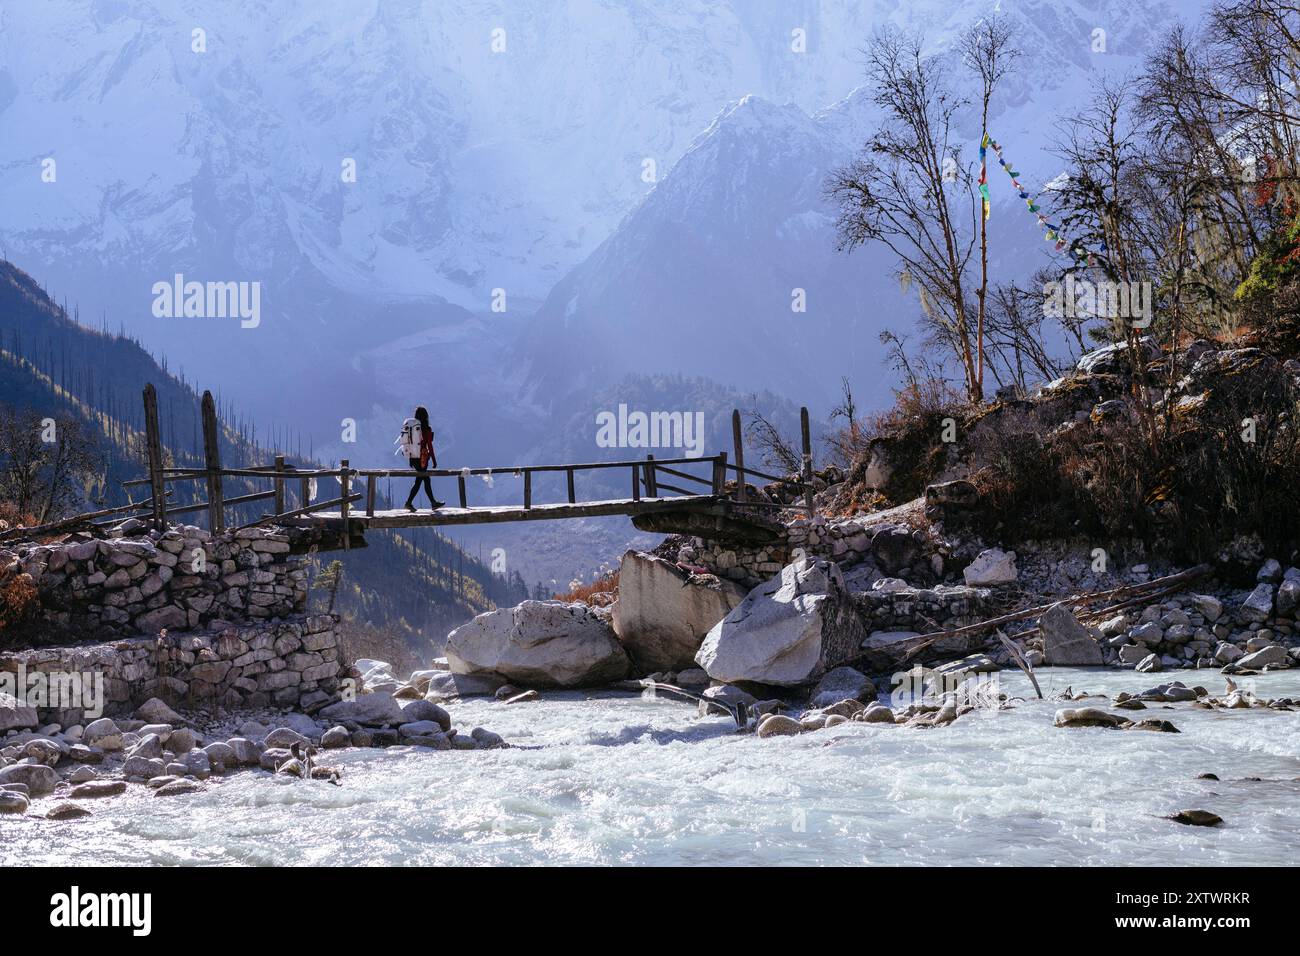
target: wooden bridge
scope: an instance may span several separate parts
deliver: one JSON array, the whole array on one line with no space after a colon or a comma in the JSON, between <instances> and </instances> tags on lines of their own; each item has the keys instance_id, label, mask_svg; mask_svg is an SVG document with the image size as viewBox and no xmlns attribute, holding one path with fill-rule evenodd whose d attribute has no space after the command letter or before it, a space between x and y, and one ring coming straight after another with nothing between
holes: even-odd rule
<instances>
[{"instance_id":1,"label":"wooden bridge","mask_svg":"<svg viewBox=\"0 0 1300 956\"><path fill-rule=\"evenodd\" d=\"M272 524L313 530L312 542L319 550L363 545L365 529L389 529L627 515L639 529L659 533L678 533L758 546L777 539L781 529L771 512L793 507L813 514L812 459L808 412L802 409L802 473L799 479L770 475L745 466L740 413L732 411L734 461L724 452L709 457L624 460L620 461L453 469L357 469L345 458L337 468L299 469L277 456L273 464L240 468L221 467L218 424L212 394L204 392L202 410L205 468L164 467L158 424L156 391L150 384L143 390L149 477L123 482L127 488L148 486L151 496L147 500L68 519L58 525L129 514L147 515L157 527L163 527L169 516L206 511L210 531L226 530L226 508L261 501L271 502L271 509L249 525ZM379 479L428 477L457 480L457 502L435 510L380 509L378 490ZM474 504L470 501L469 478L519 478L522 498L517 504ZM624 471L628 497L584 499L578 495L580 475ZM803 494L801 504L778 503L749 493L750 478L779 482ZM168 484L192 481L206 483L207 501L170 507ZM565 500L540 502L534 498L535 477L564 475ZM223 489L224 478L266 481L269 489L226 499ZM320 479L337 481L338 495L321 501L315 495Z\"/></svg>"}]
</instances>

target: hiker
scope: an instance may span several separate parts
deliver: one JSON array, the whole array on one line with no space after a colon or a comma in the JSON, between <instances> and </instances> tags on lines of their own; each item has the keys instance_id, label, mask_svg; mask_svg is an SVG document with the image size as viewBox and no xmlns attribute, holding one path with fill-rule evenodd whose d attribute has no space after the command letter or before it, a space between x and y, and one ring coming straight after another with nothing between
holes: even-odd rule
<instances>
[{"instance_id":1,"label":"hiker","mask_svg":"<svg viewBox=\"0 0 1300 956\"><path fill-rule=\"evenodd\" d=\"M433 432L430 426L428 411L421 405L414 410L414 417L405 419L400 435L395 442L399 445L398 452L405 454L412 469L421 472L438 467L433 447ZM430 475L424 474L416 477L405 504L408 511L415 512L414 500L422 485L434 511L446 504L433 496Z\"/></svg>"}]
</instances>

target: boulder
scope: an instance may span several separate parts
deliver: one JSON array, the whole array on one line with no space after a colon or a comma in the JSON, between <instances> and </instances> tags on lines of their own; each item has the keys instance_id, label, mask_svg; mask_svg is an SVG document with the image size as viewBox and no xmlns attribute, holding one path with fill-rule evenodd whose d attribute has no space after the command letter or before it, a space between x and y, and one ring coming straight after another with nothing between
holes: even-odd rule
<instances>
[{"instance_id":1,"label":"boulder","mask_svg":"<svg viewBox=\"0 0 1300 956\"><path fill-rule=\"evenodd\" d=\"M1272 585L1268 583L1259 583L1242 604L1240 611L1241 617L1246 620L1262 624L1273 612L1273 598L1274 590Z\"/></svg>"},{"instance_id":2,"label":"boulder","mask_svg":"<svg viewBox=\"0 0 1300 956\"><path fill-rule=\"evenodd\" d=\"M462 697L491 696L506 682L499 676L488 674L455 674L445 671L438 671L428 680L425 692L425 699L434 702L457 699Z\"/></svg>"},{"instance_id":3,"label":"boulder","mask_svg":"<svg viewBox=\"0 0 1300 956\"><path fill-rule=\"evenodd\" d=\"M447 657L451 672L462 674L490 673L522 686L571 687L599 685L624 678L629 670L628 656L607 622L585 604L554 601L526 601L514 607L495 610L480 615L448 634Z\"/></svg>"},{"instance_id":4,"label":"boulder","mask_svg":"<svg viewBox=\"0 0 1300 956\"><path fill-rule=\"evenodd\" d=\"M824 675L812 692L809 702L809 708L820 708L829 706L846 699L865 701L875 699L876 689L871 679L852 667L843 666L835 668Z\"/></svg>"},{"instance_id":5,"label":"boulder","mask_svg":"<svg viewBox=\"0 0 1300 956\"><path fill-rule=\"evenodd\" d=\"M871 538L871 551L876 565L886 573L893 574L905 569L914 562L920 553L920 545L910 529L900 525L884 525L874 532Z\"/></svg>"},{"instance_id":6,"label":"boulder","mask_svg":"<svg viewBox=\"0 0 1300 956\"><path fill-rule=\"evenodd\" d=\"M279 727L269 732L264 741L264 746L268 748L291 749L294 744L305 746L309 745L310 741L295 730L285 727Z\"/></svg>"},{"instance_id":7,"label":"boulder","mask_svg":"<svg viewBox=\"0 0 1300 956\"><path fill-rule=\"evenodd\" d=\"M321 741L321 747L324 749L333 749L344 748L350 746L350 735L346 728L341 726L335 726L326 731L322 736Z\"/></svg>"},{"instance_id":8,"label":"boulder","mask_svg":"<svg viewBox=\"0 0 1300 956\"><path fill-rule=\"evenodd\" d=\"M69 795L73 799L92 799L116 796L125 793L127 786L126 782L122 780L104 780L83 783L74 787Z\"/></svg>"},{"instance_id":9,"label":"boulder","mask_svg":"<svg viewBox=\"0 0 1300 956\"><path fill-rule=\"evenodd\" d=\"M322 709L319 714L327 720L343 722L348 721L365 726L397 725L406 722L399 701L390 693L382 692L363 694L351 701L340 701Z\"/></svg>"},{"instance_id":10,"label":"boulder","mask_svg":"<svg viewBox=\"0 0 1300 956\"><path fill-rule=\"evenodd\" d=\"M1054 722L1054 726L1061 727L1120 727L1124 722L1123 718L1110 714L1099 708L1085 707L1083 708L1067 708L1056 711Z\"/></svg>"},{"instance_id":11,"label":"boulder","mask_svg":"<svg viewBox=\"0 0 1300 956\"><path fill-rule=\"evenodd\" d=\"M1211 624L1217 621L1223 612L1223 604L1219 599L1213 596L1193 593L1189 597L1199 613Z\"/></svg>"},{"instance_id":12,"label":"boulder","mask_svg":"<svg viewBox=\"0 0 1300 956\"><path fill-rule=\"evenodd\" d=\"M0 784L21 784L27 787L28 793L32 796L39 796L53 792L59 781L57 773L51 768L43 764L16 764L0 769Z\"/></svg>"},{"instance_id":13,"label":"boulder","mask_svg":"<svg viewBox=\"0 0 1300 956\"><path fill-rule=\"evenodd\" d=\"M1295 618L1297 607L1300 607L1300 581L1292 577L1282 581L1277 590L1275 601L1277 614L1282 617Z\"/></svg>"},{"instance_id":14,"label":"boulder","mask_svg":"<svg viewBox=\"0 0 1300 956\"><path fill-rule=\"evenodd\" d=\"M13 695L0 691L0 734L13 730L20 730L36 728L39 724L36 708L28 706Z\"/></svg>"},{"instance_id":15,"label":"boulder","mask_svg":"<svg viewBox=\"0 0 1300 956\"><path fill-rule=\"evenodd\" d=\"M724 684L710 687L703 691L697 707L698 714L702 717L722 714L726 712L707 702L715 700L728 707L733 708L742 705L747 708L752 708L757 702L756 698L752 695L738 687L731 685Z\"/></svg>"},{"instance_id":16,"label":"boulder","mask_svg":"<svg viewBox=\"0 0 1300 956\"><path fill-rule=\"evenodd\" d=\"M1262 649L1243 656L1236 660L1235 665L1238 670L1258 670L1270 666L1277 667L1289 664L1286 648L1280 645L1271 645Z\"/></svg>"},{"instance_id":17,"label":"boulder","mask_svg":"<svg viewBox=\"0 0 1300 956\"><path fill-rule=\"evenodd\" d=\"M965 583L969 586L991 586L1012 583L1017 580L1016 555L1014 551L1008 552L997 549L988 549L979 553L973 561L964 570Z\"/></svg>"},{"instance_id":18,"label":"boulder","mask_svg":"<svg viewBox=\"0 0 1300 956\"><path fill-rule=\"evenodd\" d=\"M1143 673L1150 673L1162 671L1163 665L1162 660L1160 656L1154 653L1149 653L1136 664L1135 671Z\"/></svg>"},{"instance_id":19,"label":"boulder","mask_svg":"<svg viewBox=\"0 0 1300 956\"><path fill-rule=\"evenodd\" d=\"M187 722L163 701L155 697L148 700L137 708L135 716L149 724L169 724L175 726L182 725Z\"/></svg>"},{"instance_id":20,"label":"boulder","mask_svg":"<svg viewBox=\"0 0 1300 956\"><path fill-rule=\"evenodd\" d=\"M1074 616L1062 602L1051 606L1040 618L1039 625L1042 634L1045 660L1049 666L1097 666L1103 663L1101 646L1092 635Z\"/></svg>"},{"instance_id":21,"label":"boulder","mask_svg":"<svg viewBox=\"0 0 1300 956\"><path fill-rule=\"evenodd\" d=\"M26 812L29 806L28 798L19 793L7 791L0 791L0 815L13 814L22 814Z\"/></svg>"},{"instance_id":22,"label":"boulder","mask_svg":"<svg viewBox=\"0 0 1300 956\"><path fill-rule=\"evenodd\" d=\"M409 703L403 706L402 711L403 723L430 721L439 725L441 731L445 732L451 728L451 718L447 711L433 702L421 699Z\"/></svg>"},{"instance_id":23,"label":"boulder","mask_svg":"<svg viewBox=\"0 0 1300 956\"><path fill-rule=\"evenodd\" d=\"M617 600L613 606L613 628L638 673L691 668L705 634L745 597L744 589L734 583L714 576L689 574L663 558L630 550L623 555L620 565Z\"/></svg>"},{"instance_id":24,"label":"boulder","mask_svg":"<svg viewBox=\"0 0 1300 956\"><path fill-rule=\"evenodd\" d=\"M713 680L725 682L747 681L788 687L818 680L824 673L858 656L867 633L838 567L829 561L806 558L783 568L775 577L752 590L739 605L709 631L695 659Z\"/></svg>"},{"instance_id":25,"label":"boulder","mask_svg":"<svg viewBox=\"0 0 1300 956\"><path fill-rule=\"evenodd\" d=\"M800 734L804 729L801 722L785 715L771 714L763 719L758 726L757 735L761 738L777 736L791 736Z\"/></svg>"},{"instance_id":26,"label":"boulder","mask_svg":"<svg viewBox=\"0 0 1300 956\"><path fill-rule=\"evenodd\" d=\"M75 819L90 816L91 812L87 809L74 803L62 802L55 805L46 811L45 818L52 821L59 821Z\"/></svg>"}]
</instances>

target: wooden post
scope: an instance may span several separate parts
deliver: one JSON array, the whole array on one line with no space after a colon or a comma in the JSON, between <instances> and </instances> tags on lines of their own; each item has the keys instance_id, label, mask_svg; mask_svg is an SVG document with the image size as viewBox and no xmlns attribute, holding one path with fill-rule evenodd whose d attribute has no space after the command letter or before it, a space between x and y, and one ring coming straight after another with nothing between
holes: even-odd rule
<instances>
[{"instance_id":1,"label":"wooden post","mask_svg":"<svg viewBox=\"0 0 1300 956\"><path fill-rule=\"evenodd\" d=\"M465 475L462 473L458 475L458 491L460 508L465 509L468 507L467 502L467 493Z\"/></svg>"},{"instance_id":2,"label":"wooden post","mask_svg":"<svg viewBox=\"0 0 1300 956\"><path fill-rule=\"evenodd\" d=\"M220 436L214 401L210 391L205 391L202 400L202 422L205 462L207 473L208 515L210 532L215 534L224 530L224 504L221 471L220 450Z\"/></svg>"},{"instance_id":3,"label":"wooden post","mask_svg":"<svg viewBox=\"0 0 1300 956\"><path fill-rule=\"evenodd\" d=\"M342 522L343 546L344 550L350 550L350 531L349 520L350 508L349 493L350 489L349 462L346 458L340 461L339 479L342 499L340 507Z\"/></svg>"},{"instance_id":4,"label":"wooden post","mask_svg":"<svg viewBox=\"0 0 1300 956\"><path fill-rule=\"evenodd\" d=\"M285 512L285 504L284 481L283 475L285 466L285 461L284 456L278 454L275 458L275 465L276 477L274 480L274 488L275 492L274 507L276 515Z\"/></svg>"},{"instance_id":5,"label":"wooden post","mask_svg":"<svg viewBox=\"0 0 1300 956\"><path fill-rule=\"evenodd\" d=\"M641 498L640 489L640 466L634 462L631 469L632 479L632 500L639 502Z\"/></svg>"},{"instance_id":6,"label":"wooden post","mask_svg":"<svg viewBox=\"0 0 1300 956\"><path fill-rule=\"evenodd\" d=\"M658 498L654 461L654 456L651 454L647 454L646 475L645 480L647 496L651 498Z\"/></svg>"},{"instance_id":7,"label":"wooden post","mask_svg":"<svg viewBox=\"0 0 1300 956\"><path fill-rule=\"evenodd\" d=\"M299 497L300 497L299 506L300 509L307 509L310 504L310 485L311 479L303 476L300 480Z\"/></svg>"},{"instance_id":8,"label":"wooden post","mask_svg":"<svg viewBox=\"0 0 1300 956\"><path fill-rule=\"evenodd\" d=\"M575 477L573 468L566 469L567 485L568 501L571 505L576 502L575 495Z\"/></svg>"},{"instance_id":9,"label":"wooden post","mask_svg":"<svg viewBox=\"0 0 1300 956\"><path fill-rule=\"evenodd\" d=\"M366 513L368 517L374 517L375 509L377 490L377 476L373 474L367 475Z\"/></svg>"},{"instance_id":10,"label":"wooden post","mask_svg":"<svg viewBox=\"0 0 1300 956\"><path fill-rule=\"evenodd\" d=\"M811 485L813 477L812 451L810 431L809 414L807 407L801 407L800 414L802 450L802 479L805 483L805 502L810 518L814 512L814 495Z\"/></svg>"},{"instance_id":11,"label":"wooden post","mask_svg":"<svg viewBox=\"0 0 1300 956\"><path fill-rule=\"evenodd\" d=\"M732 423L733 439L737 480L737 500L743 503L746 499L746 482L744 468L744 455L740 410L733 410Z\"/></svg>"},{"instance_id":12,"label":"wooden post","mask_svg":"<svg viewBox=\"0 0 1300 956\"><path fill-rule=\"evenodd\" d=\"M144 412L146 433L146 448L152 497L152 512L154 527L160 531L165 530L165 505L161 440L159 427L156 389L152 383L147 383L143 391Z\"/></svg>"},{"instance_id":13,"label":"wooden post","mask_svg":"<svg viewBox=\"0 0 1300 956\"><path fill-rule=\"evenodd\" d=\"M523 474L523 485L524 507L525 511L531 509L531 470L525 468Z\"/></svg>"},{"instance_id":14,"label":"wooden post","mask_svg":"<svg viewBox=\"0 0 1300 956\"><path fill-rule=\"evenodd\" d=\"M716 496L721 497L724 491L726 478L727 452L722 452L716 458L714 463L712 492Z\"/></svg>"}]
</instances>

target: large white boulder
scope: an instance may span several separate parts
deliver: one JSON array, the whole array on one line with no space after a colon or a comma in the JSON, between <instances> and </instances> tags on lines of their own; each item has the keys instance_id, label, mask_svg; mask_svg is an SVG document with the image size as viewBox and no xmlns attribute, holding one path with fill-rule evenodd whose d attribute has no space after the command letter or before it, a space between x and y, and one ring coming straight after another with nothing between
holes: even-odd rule
<instances>
[{"instance_id":1,"label":"large white boulder","mask_svg":"<svg viewBox=\"0 0 1300 956\"><path fill-rule=\"evenodd\" d=\"M695 659L713 680L725 682L748 681L781 686L799 685L819 679L825 672L859 655L866 632L837 565L827 561L806 558L785 567L779 574L750 592L739 605L709 631Z\"/></svg>"},{"instance_id":2,"label":"large white boulder","mask_svg":"<svg viewBox=\"0 0 1300 956\"><path fill-rule=\"evenodd\" d=\"M554 601L526 601L514 607L498 609L480 615L448 634L447 658L452 674L495 674L523 687L571 687L596 685L622 679L629 670L628 656L607 621L585 604Z\"/></svg>"},{"instance_id":3,"label":"large white boulder","mask_svg":"<svg viewBox=\"0 0 1300 956\"><path fill-rule=\"evenodd\" d=\"M1016 555L1014 551L1008 552L994 548L980 552L976 557L963 571L965 582L968 586L990 586L1011 583L1017 581Z\"/></svg>"},{"instance_id":4,"label":"large white boulder","mask_svg":"<svg viewBox=\"0 0 1300 956\"><path fill-rule=\"evenodd\" d=\"M613 606L613 629L640 673L693 668L697 651L709 630L744 599L745 591L737 584L709 575L690 575L663 558L631 550L623 555L619 571L618 599Z\"/></svg>"}]
</instances>

